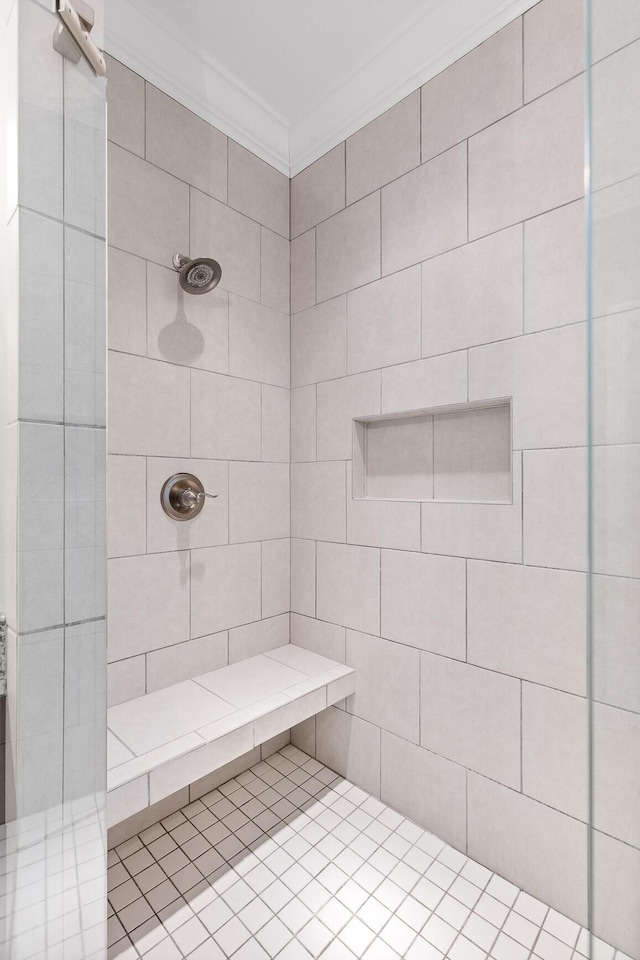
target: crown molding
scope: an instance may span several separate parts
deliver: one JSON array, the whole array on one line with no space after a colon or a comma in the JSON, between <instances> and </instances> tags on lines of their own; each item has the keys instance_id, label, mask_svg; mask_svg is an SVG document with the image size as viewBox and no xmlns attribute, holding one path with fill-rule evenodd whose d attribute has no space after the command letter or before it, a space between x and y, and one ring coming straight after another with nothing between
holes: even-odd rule
<instances>
[{"instance_id":1,"label":"crown molding","mask_svg":"<svg viewBox=\"0 0 640 960\"><path fill-rule=\"evenodd\" d=\"M417 18L361 63L356 63L350 76L291 124L231 74L221 68L200 46L173 32L170 24L154 14L153 6L145 0L110 0L106 39L107 52L283 173L291 177L447 67L531 7L538 0L430 0Z\"/></svg>"}]
</instances>

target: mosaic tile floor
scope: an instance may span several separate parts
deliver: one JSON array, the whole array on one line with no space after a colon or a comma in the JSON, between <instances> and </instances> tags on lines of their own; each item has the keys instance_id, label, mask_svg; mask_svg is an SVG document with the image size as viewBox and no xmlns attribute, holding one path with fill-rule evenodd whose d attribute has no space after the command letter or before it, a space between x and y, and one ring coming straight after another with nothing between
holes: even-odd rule
<instances>
[{"instance_id":1,"label":"mosaic tile floor","mask_svg":"<svg viewBox=\"0 0 640 960\"><path fill-rule=\"evenodd\" d=\"M109 958L123 960L229 960L303 960L321 956L325 960L444 960L581 960L589 955L587 931L465 856L290 745L253 768L109 852ZM598 941L593 960L630 960Z\"/></svg>"}]
</instances>

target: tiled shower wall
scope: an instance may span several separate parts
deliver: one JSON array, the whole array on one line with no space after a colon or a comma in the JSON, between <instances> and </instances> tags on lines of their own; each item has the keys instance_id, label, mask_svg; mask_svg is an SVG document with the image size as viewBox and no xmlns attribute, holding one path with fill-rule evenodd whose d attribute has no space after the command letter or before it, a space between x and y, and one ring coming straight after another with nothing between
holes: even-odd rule
<instances>
[{"instance_id":1,"label":"tiled shower wall","mask_svg":"<svg viewBox=\"0 0 640 960\"><path fill-rule=\"evenodd\" d=\"M586 665L587 473L586 284L584 182L584 28L582 0L545 0L292 179L292 641L355 666L357 694L293 731L294 743L556 908L585 924L587 907L587 736ZM596 763L594 817L602 853L596 860L596 933L635 953L640 946L630 926L640 861L635 811L640 733L638 686L630 698L624 676L633 676L640 551L627 535L638 522L637 498L629 495L637 447L600 447L595 467L605 477L598 571L603 585L601 658L596 667ZM513 504L378 502L352 499L352 417L503 397L513 397ZM595 256L609 284L595 311L639 301L637 270L611 269L619 250L632 249L633 212L625 220L624 183L624 156L639 155L637 124L632 149L624 136L631 114L619 106L640 82L639 32L629 4L597 5L609 29L597 31L594 119L606 127L606 154L599 169L601 230ZM610 370L607 383L595 383L595 406L606 411L607 442L639 441L627 406L637 314L626 312L615 327L595 323L594 350ZM616 877L615 900L605 894Z\"/></svg>"},{"instance_id":2,"label":"tiled shower wall","mask_svg":"<svg viewBox=\"0 0 640 960\"><path fill-rule=\"evenodd\" d=\"M108 64L109 208L109 428L108 499L110 702L121 702L289 641L289 181L282 175L111 58ZM218 499L208 500L198 519L185 523L169 520L160 509L160 491L164 480L177 471L193 472ZM222 282L206 296L184 295L170 263L174 253L213 257L222 263Z\"/></svg>"}]
</instances>

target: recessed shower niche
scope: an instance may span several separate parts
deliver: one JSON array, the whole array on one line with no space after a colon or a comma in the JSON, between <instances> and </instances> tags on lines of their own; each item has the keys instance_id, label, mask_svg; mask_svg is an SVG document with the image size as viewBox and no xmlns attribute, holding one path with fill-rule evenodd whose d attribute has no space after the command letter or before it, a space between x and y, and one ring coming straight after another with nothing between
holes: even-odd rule
<instances>
[{"instance_id":1,"label":"recessed shower niche","mask_svg":"<svg viewBox=\"0 0 640 960\"><path fill-rule=\"evenodd\" d=\"M511 401L507 398L488 402L472 403L359 418L354 420L353 495L354 499L399 500L425 500L510 503L512 499Z\"/></svg>"}]
</instances>

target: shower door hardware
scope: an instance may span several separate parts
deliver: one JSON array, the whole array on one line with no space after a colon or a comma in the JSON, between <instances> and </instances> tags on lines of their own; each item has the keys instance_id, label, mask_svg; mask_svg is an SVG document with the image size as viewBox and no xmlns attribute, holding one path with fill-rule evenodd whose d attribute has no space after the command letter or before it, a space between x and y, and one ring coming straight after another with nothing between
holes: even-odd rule
<instances>
[{"instance_id":1,"label":"shower door hardware","mask_svg":"<svg viewBox=\"0 0 640 960\"><path fill-rule=\"evenodd\" d=\"M184 473L179 473L168 478L163 485L160 496L161 504L164 511L170 518L182 521L191 519L197 516L203 508L206 498L215 499L219 495L206 493L200 480L192 474Z\"/></svg>"},{"instance_id":2,"label":"shower door hardware","mask_svg":"<svg viewBox=\"0 0 640 960\"><path fill-rule=\"evenodd\" d=\"M7 692L6 657L7 627L7 622L5 612L0 607L0 696L6 696Z\"/></svg>"},{"instance_id":3,"label":"shower door hardware","mask_svg":"<svg viewBox=\"0 0 640 960\"><path fill-rule=\"evenodd\" d=\"M83 0L75 0L75 7L67 0L57 0L57 11L64 25L60 24L56 30L53 41L53 46L56 51L74 63L78 63L83 53L97 77L106 77L106 62L100 50L91 37L90 32L94 25L95 17L94 10Z\"/></svg>"}]
</instances>

